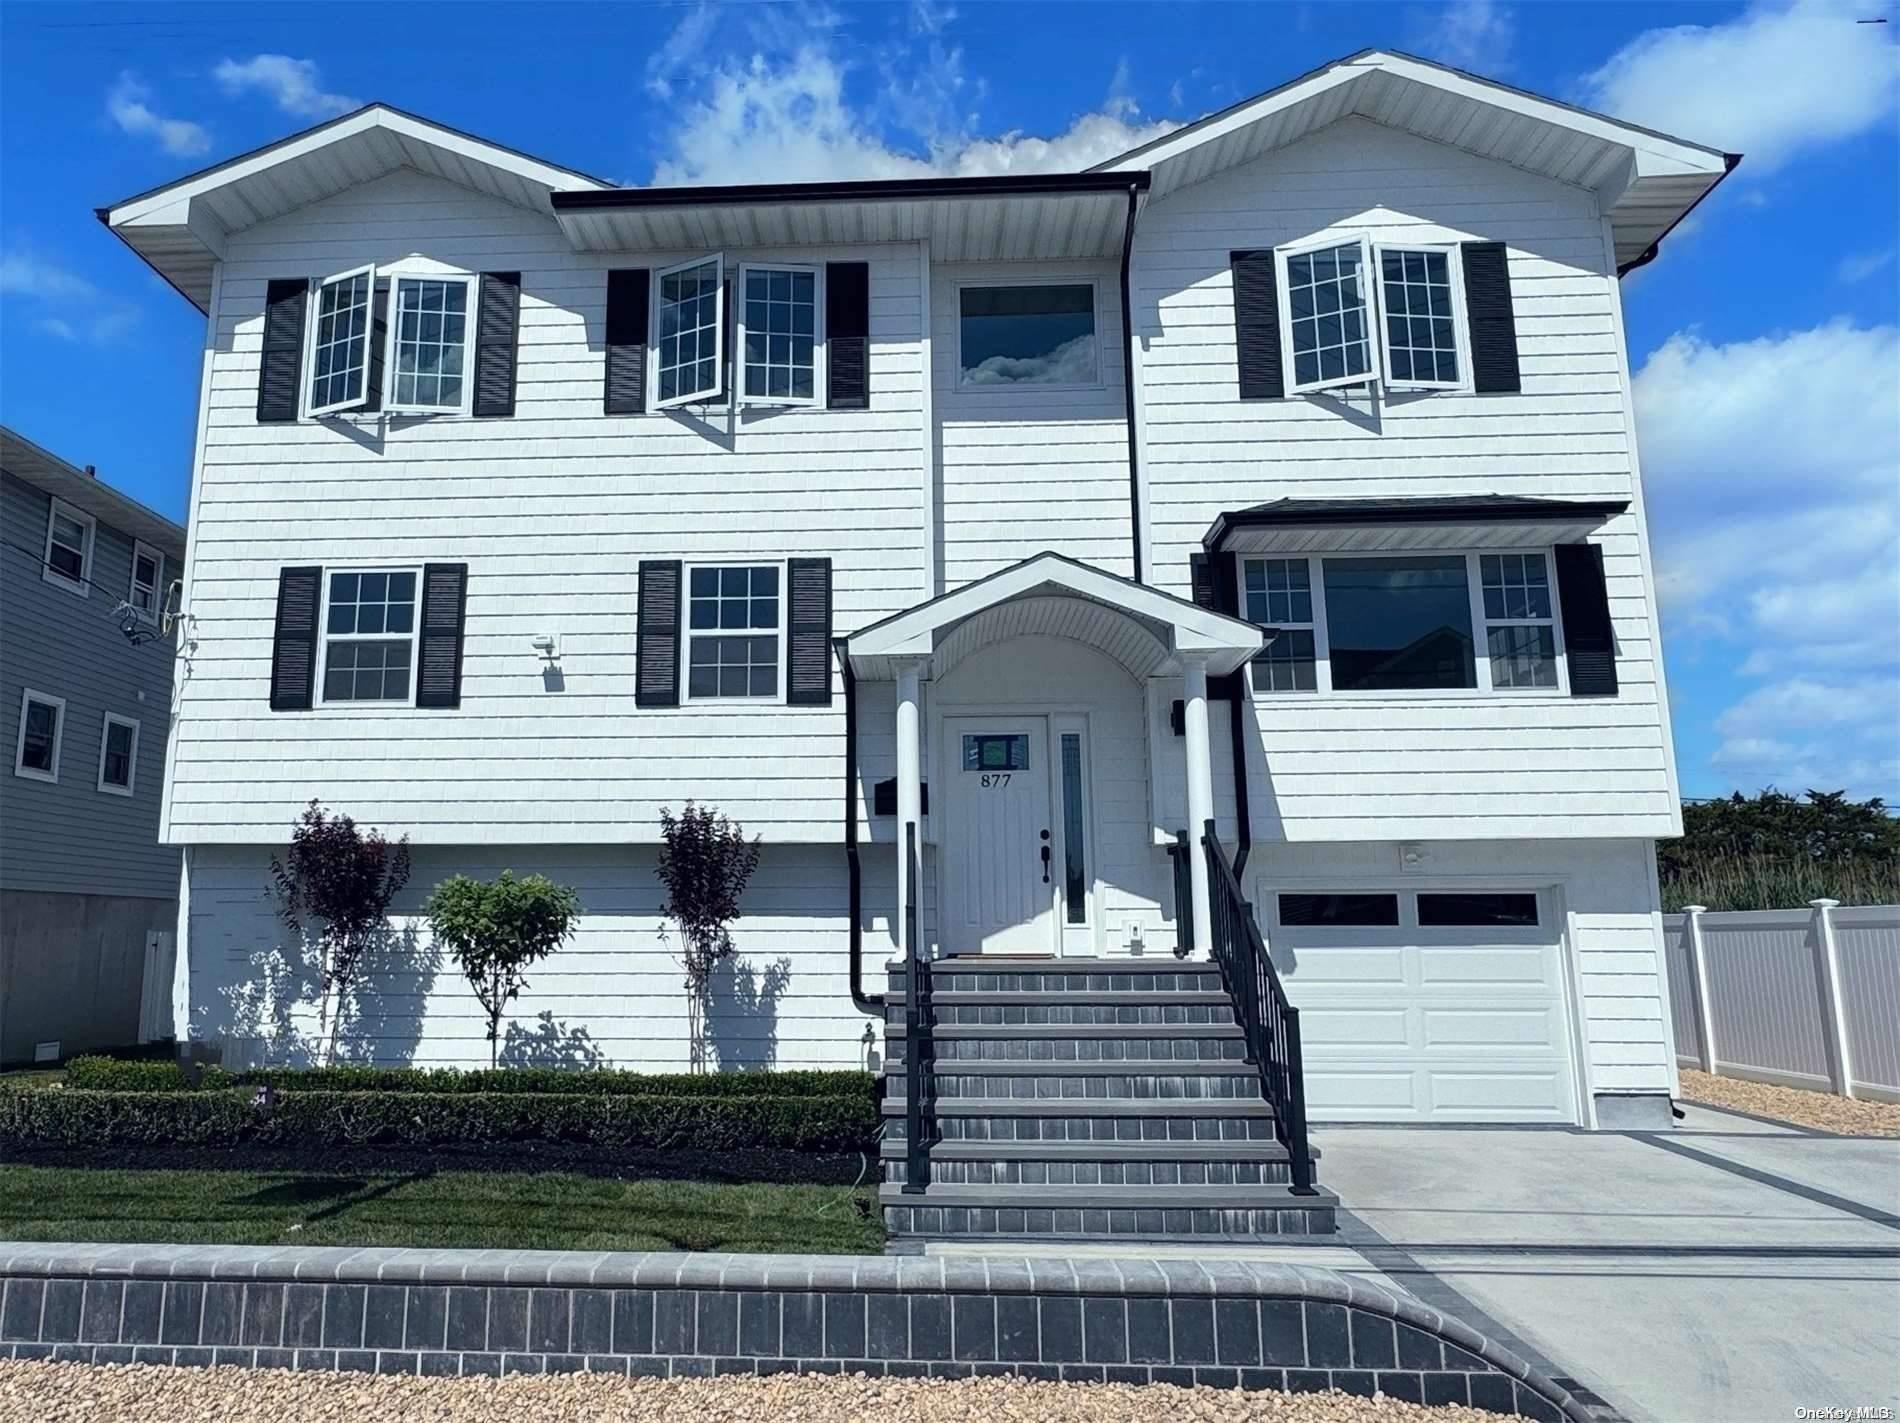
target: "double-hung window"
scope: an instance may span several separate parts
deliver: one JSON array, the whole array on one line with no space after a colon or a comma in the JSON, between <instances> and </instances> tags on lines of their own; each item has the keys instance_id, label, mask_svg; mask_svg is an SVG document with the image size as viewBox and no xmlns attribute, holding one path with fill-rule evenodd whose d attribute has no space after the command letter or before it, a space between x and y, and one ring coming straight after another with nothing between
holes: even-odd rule
<instances>
[{"instance_id":1,"label":"double-hung window","mask_svg":"<svg viewBox=\"0 0 1900 1423\"><path fill-rule=\"evenodd\" d=\"M1289 395L1382 381L1394 391L1468 388L1468 335L1464 329L1462 271L1454 247L1379 245L1362 235L1279 249L1282 347L1287 357Z\"/></svg>"},{"instance_id":2,"label":"double-hung window","mask_svg":"<svg viewBox=\"0 0 1900 1423\"><path fill-rule=\"evenodd\" d=\"M138 615L149 621L155 621L159 615L163 568L163 555L142 542L135 541L132 563L131 581L127 600Z\"/></svg>"},{"instance_id":3,"label":"double-hung window","mask_svg":"<svg viewBox=\"0 0 1900 1423\"><path fill-rule=\"evenodd\" d=\"M776 699L780 693L780 666L783 628L780 567L776 565L697 566L688 570L688 606L686 648L688 699Z\"/></svg>"},{"instance_id":4,"label":"double-hung window","mask_svg":"<svg viewBox=\"0 0 1900 1423\"><path fill-rule=\"evenodd\" d=\"M724 357L722 307L724 260L721 254L664 269L658 274L654 316L657 348L657 407L665 407L710 400L721 394Z\"/></svg>"},{"instance_id":5,"label":"double-hung window","mask_svg":"<svg viewBox=\"0 0 1900 1423\"><path fill-rule=\"evenodd\" d=\"M43 559L42 575L45 580L84 596L89 596L90 586L89 579L95 533L95 522L92 517L54 497L51 502Z\"/></svg>"},{"instance_id":6,"label":"double-hung window","mask_svg":"<svg viewBox=\"0 0 1900 1423\"><path fill-rule=\"evenodd\" d=\"M740 269L739 339L741 352L740 397L742 403L789 406L817 404L820 387L821 313L820 277L816 268L743 264Z\"/></svg>"},{"instance_id":7,"label":"double-hung window","mask_svg":"<svg viewBox=\"0 0 1900 1423\"><path fill-rule=\"evenodd\" d=\"M327 704L358 703L412 703L418 576L414 569L328 572L323 627L322 701Z\"/></svg>"},{"instance_id":8,"label":"double-hung window","mask_svg":"<svg viewBox=\"0 0 1900 1423\"><path fill-rule=\"evenodd\" d=\"M308 414L315 416L359 406L366 401L371 377L370 362L376 269L371 265L333 276L317 284L308 335Z\"/></svg>"},{"instance_id":9,"label":"double-hung window","mask_svg":"<svg viewBox=\"0 0 1900 1423\"><path fill-rule=\"evenodd\" d=\"M64 699L25 688L22 694L16 750L15 776L57 783L65 704Z\"/></svg>"},{"instance_id":10,"label":"double-hung window","mask_svg":"<svg viewBox=\"0 0 1900 1423\"><path fill-rule=\"evenodd\" d=\"M102 730L97 788L101 792L129 797L134 793L140 725L139 721L106 712Z\"/></svg>"},{"instance_id":11,"label":"double-hung window","mask_svg":"<svg viewBox=\"0 0 1900 1423\"><path fill-rule=\"evenodd\" d=\"M1558 691L1562 688L1561 634L1548 553L1536 551L1492 553L1411 553L1281 558L1241 557L1239 572L1243 615L1265 632L1267 643L1252 665L1251 684L1257 694Z\"/></svg>"},{"instance_id":12,"label":"double-hung window","mask_svg":"<svg viewBox=\"0 0 1900 1423\"><path fill-rule=\"evenodd\" d=\"M472 279L465 277L395 277L391 281L391 305L386 362L388 391L386 409L422 413L464 413L469 409Z\"/></svg>"}]
</instances>

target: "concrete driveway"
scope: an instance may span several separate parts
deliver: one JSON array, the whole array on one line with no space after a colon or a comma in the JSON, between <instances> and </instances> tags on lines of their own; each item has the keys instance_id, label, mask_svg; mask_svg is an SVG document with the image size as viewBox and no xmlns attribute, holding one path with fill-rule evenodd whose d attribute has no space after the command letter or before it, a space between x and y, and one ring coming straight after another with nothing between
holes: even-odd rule
<instances>
[{"instance_id":1,"label":"concrete driveway","mask_svg":"<svg viewBox=\"0 0 1900 1423\"><path fill-rule=\"evenodd\" d=\"M1644 1423L1795 1419L1795 1408L1886 1407L1900 1420L1900 1140L1827 1137L1692 1106L1687 1120L1670 1133L1584 1133L1575 1130L1317 1127L1322 1181L1342 1198L1342 1240L1395 1282L1595 1394L1624 1417Z\"/></svg>"}]
</instances>

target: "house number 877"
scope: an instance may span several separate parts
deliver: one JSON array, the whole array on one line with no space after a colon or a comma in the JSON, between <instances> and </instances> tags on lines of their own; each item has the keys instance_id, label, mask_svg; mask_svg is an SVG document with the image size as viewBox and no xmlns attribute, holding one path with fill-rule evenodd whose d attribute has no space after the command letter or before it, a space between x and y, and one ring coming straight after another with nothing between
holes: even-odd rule
<instances>
[{"instance_id":1,"label":"house number 877","mask_svg":"<svg viewBox=\"0 0 1900 1423\"><path fill-rule=\"evenodd\" d=\"M981 776L980 786L985 789L1000 789L1008 785L1010 778L1010 773L992 773Z\"/></svg>"}]
</instances>

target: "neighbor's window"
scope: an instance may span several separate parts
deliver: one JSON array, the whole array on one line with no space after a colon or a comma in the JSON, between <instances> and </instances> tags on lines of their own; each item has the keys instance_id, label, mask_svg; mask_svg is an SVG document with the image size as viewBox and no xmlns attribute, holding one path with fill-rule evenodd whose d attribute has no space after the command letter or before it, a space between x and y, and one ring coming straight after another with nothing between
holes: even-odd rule
<instances>
[{"instance_id":1,"label":"neighbor's window","mask_svg":"<svg viewBox=\"0 0 1900 1423\"><path fill-rule=\"evenodd\" d=\"M1314 250L1282 254L1286 314L1282 329L1292 358L1291 393L1364 382L1373 376L1366 243L1357 240Z\"/></svg>"},{"instance_id":2,"label":"neighbor's window","mask_svg":"<svg viewBox=\"0 0 1900 1423\"><path fill-rule=\"evenodd\" d=\"M309 411L313 416L362 404L367 399L375 267L368 266L321 281L316 289L310 343Z\"/></svg>"},{"instance_id":3,"label":"neighbor's window","mask_svg":"<svg viewBox=\"0 0 1900 1423\"><path fill-rule=\"evenodd\" d=\"M85 595L89 593L89 574L96 524L91 516L55 498L51 502L44 557L43 578Z\"/></svg>"},{"instance_id":4,"label":"neighbor's window","mask_svg":"<svg viewBox=\"0 0 1900 1423\"><path fill-rule=\"evenodd\" d=\"M780 569L775 565L691 568L688 575L687 686L689 699L734 698L773 698L779 695L779 658L781 622Z\"/></svg>"},{"instance_id":5,"label":"neighbor's window","mask_svg":"<svg viewBox=\"0 0 1900 1423\"><path fill-rule=\"evenodd\" d=\"M419 412L458 412L466 408L468 356L472 327L469 318L471 283L467 278L396 277L394 281L389 341L387 409Z\"/></svg>"},{"instance_id":6,"label":"neighbor's window","mask_svg":"<svg viewBox=\"0 0 1900 1423\"><path fill-rule=\"evenodd\" d=\"M156 619L160 610L160 590L162 582L163 556L142 542L135 542L132 564L131 582L128 601L139 614L149 620Z\"/></svg>"},{"instance_id":7,"label":"neighbor's window","mask_svg":"<svg viewBox=\"0 0 1900 1423\"><path fill-rule=\"evenodd\" d=\"M129 797L134 789L140 722L108 713L104 717L97 790Z\"/></svg>"},{"instance_id":8,"label":"neighbor's window","mask_svg":"<svg viewBox=\"0 0 1900 1423\"><path fill-rule=\"evenodd\" d=\"M1422 555L1391 557L1329 558L1322 561L1331 684L1335 691L1380 690L1466 689L1476 687L1467 561L1463 555Z\"/></svg>"},{"instance_id":9,"label":"neighbor's window","mask_svg":"<svg viewBox=\"0 0 1900 1423\"><path fill-rule=\"evenodd\" d=\"M1499 689L1530 688L1554 688L1558 686L1554 606L1546 556L1540 553L1486 554L1479 556L1487 646L1492 686Z\"/></svg>"},{"instance_id":10,"label":"neighbor's window","mask_svg":"<svg viewBox=\"0 0 1900 1423\"><path fill-rule=\"evenodd\" d=\"M1461 380L1455 316L1452 257L1448 250L1380 248L1378 252L1387 378L1394 386L1425 387L1456 387Z\"/></svg>"},{"instance_id":11,"label":"neighbor's window","mask_svg":"<svg viewBox=\"0 0 1900 1423\"><path fill-rule=\"evenodd\" d=\"M664 406L711 399L720 393L723 358L722 304L723 256L712 256L659 272L656 308L658 390L657 405Z\"/></svg>"},{"instance_id":12,"label":"neighbor's window","mask_svg":"<svg viewBox=\"0 0 1900 1423\"><path fill-rule=\"evenodd\" d=\"M960 378L963 385L985 387L1011 385L1093 385L1100 381L1095 312L1095 290L1092 283L961 287L959 291Z\"/></svg>"},{"instance_id":13,"label":"neighbor's window","mask_svg":"<svg viewBox=\"0 0 1900 1423\"><path fill-rule=\"evenodd\" d=\"M65 700L28 689L23 690L16 752L15 775L27 778L57 782Z\"/></svg>"},{"instance_id":14,"label":"neighbor's window","mask_svg":"<svg viewBox=\"0 0 1900 1423\"><path fill-rule=\"evenodd\" d=\"M406 703L410 701L416 619L417 574L413 570L334 571L329 574L324 625L323 701L327 703L383 702Z\"/></svg>"},{"instance_id":15,"label":"neighbor's window","mask_svg":"<svg viewBox=\"0 0 1900 1423\"><path fill-rule=\"evenodd\" d=\"M1244 617L1262 628L1268 641L1253 661L1251 677L1255 691L1311 691L1316 689L1314 616L1308 559L1288 559L1245 559L1242 568Z\"/></svg>"},{"instance_id":16,"label":"neighbor's window","mask_svg":"<svg viewBox=\"0 0 1900 1423\"><path fill-rule=\"evenodd\" d=\"M749 402L786 405L816 403L819 299L816 269L749 266L741 267L740 343L743 352L741 398Z\"/></svg>"}]
</instances>

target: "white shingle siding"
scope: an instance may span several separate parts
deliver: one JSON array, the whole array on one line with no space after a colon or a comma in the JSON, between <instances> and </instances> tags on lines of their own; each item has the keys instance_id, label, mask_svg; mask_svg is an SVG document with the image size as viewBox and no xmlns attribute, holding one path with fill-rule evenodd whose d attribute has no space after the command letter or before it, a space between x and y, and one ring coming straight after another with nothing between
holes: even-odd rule
<instances>
[{"instance_id":1,"label":"white shingle siding","mask_svg":"<svg viewBox=\"0 0 1900 1423\"><path fill-rule=\"evenodd\" d=\"M1582 500L1635 498L1624 353L1603 223L1591 194L1359 119L1348 119L1278 153L1158 200L1141 217L1133 273L1136 340L1142 345L1144 480L1156 583L1186 595L1189 557L1217 513L1281 498L1396 498L1487 493ZM1277 695L1255 703L1263 759L1250 767L1255 837L1339 840L1553 836L1650 836L1676 833L1675 800L1641 529L1633 510L1594 536L1602 545L1618 648L1619 695L1612 699L1492 696L1405 697ZM1370 413L1362 396L1349 414L1326 398L1238 401L1229 253L1310 238L1329 229L1386 240L1507 242L1523 393L1399 398Z\"/></svg>"}]
</instances>

